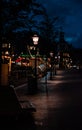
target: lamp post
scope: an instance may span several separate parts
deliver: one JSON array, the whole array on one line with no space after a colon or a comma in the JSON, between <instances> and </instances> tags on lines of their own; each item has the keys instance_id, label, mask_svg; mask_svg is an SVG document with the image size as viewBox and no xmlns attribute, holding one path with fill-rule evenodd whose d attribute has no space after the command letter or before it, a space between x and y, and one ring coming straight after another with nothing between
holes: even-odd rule
<instances>
[{"instance_id":1,"label":"lamp post","mask_svg":"<svg viewBox=\"0 0 82 130\"><path fill-rule=\"evenodd\" d=\"M31 38L33 39L33 43L35 47L35 67L34 65L35 69L34 73L35 77L35 83L34 84L37 92L37 47L39 38L36 34Z\"/></svg>"},{"instance_id":2,"label":"lamp post","mask_svg":"<svg viewBox=\"0 0 82 130\"><path fill-rule=\"evenodd\" d=\"M50 75L50 80L52 80L52 73L53 69L52 71L53 67L53 57L54 53L52 52L50 52L50 60L51 64Z\"/></svg>"}]
</instances>

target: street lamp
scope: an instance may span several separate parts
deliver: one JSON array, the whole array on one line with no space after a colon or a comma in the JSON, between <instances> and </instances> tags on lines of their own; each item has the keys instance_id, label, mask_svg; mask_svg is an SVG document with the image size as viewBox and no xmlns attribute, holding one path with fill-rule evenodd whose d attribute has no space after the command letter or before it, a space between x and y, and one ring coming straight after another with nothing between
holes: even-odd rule
<instances>
[{"instance_id":1,"label":"street lamp","mask_svg":"<svg viewBox=\"0 0 82 130\"><path fill-rule=\"evenodd\" d=\"M35 77L35 84L34 84L37 90L37 47L39 38L36 34L32 37L35 48L35 69L34 73Z\"/></svg>"},{"instance_id":2,"label":"street lamp","mask_svg":"<svg viewBox=\"0 0 82 130\"><path fill-rule=\"evenodd\" d=\"M50 75L50 80L52 80L52 76L53 66L53 56L54 54L51 50L50 55L50 60L51 64Z\"/></svg>"}]
</instances>

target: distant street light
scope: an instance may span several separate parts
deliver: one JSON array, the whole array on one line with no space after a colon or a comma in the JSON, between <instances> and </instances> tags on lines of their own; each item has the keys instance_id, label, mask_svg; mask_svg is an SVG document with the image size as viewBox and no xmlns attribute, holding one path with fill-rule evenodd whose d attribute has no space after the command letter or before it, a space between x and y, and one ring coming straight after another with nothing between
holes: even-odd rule
<instances>
[{"instance_id":1,"label":"distant street light","mask_svg":"<svg viewBox=\"0 0 82 130\"><path fill-rule=\"evenodd\" d=\"M52 80L52 76L53 66L53 57L54 53L52 52L50 52L50 60L51 64L50 75L50 80Z\"/></svg>"},{"instance_id":2,"label":"distant street light","mask_svg":"<svg viewBox=\"0 0 82 130\"><path fill-rule=\"evenodd\" d=\"M39 38L36 34L32 37L35 48L35 69L34 73L35 77L35 84L34 84L37 90L37 47Z\"/></svg>"}]
</instances>

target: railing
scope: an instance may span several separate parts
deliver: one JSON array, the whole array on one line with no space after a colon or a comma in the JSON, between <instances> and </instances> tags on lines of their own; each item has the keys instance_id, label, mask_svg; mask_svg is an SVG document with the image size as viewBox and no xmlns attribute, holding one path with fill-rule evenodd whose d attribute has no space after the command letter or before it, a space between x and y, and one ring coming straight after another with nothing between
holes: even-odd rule
<instances>
[{"instance_id":1,"label":"railing","mask_svg":"<svg viewBox=\"0 0 82 130\"><path fill-rule=\"evenodd\" d=\"M20 68L16 68L11 71L11 75L9 75L9 84L11 84L15 86L17 86L17 85L22 83L23 82L27 82L29 76L32 76L30 77L34 76L34 69L31 67L28 67L24 68L20 69L22 68L18 69ZM37 69L37 78L41 78L45 76L47 74L47 70L45 65L43 64L42 64L38 66Z\"/></svg>"}]
</instances>

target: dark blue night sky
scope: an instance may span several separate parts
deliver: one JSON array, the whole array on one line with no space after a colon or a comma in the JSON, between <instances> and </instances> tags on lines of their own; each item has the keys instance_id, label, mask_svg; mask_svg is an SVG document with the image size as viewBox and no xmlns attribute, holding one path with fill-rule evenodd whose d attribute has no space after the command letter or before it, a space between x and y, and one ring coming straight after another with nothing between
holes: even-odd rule
<instances>
[{"instance_id":1,"label":"dark blue night sky","mask_svg":"<svg viewBox=\"0 0 82 130\"><path fill-rule=\"evenodd\" d=\"M57 15L63 18L64 20L64 24L65 38L68 42L73 44L76 47L81 47L82 49L82 0L36 0L45 6L49 14L49 15L53 16L57 16Z\"/></svg>"}]
</instances>

